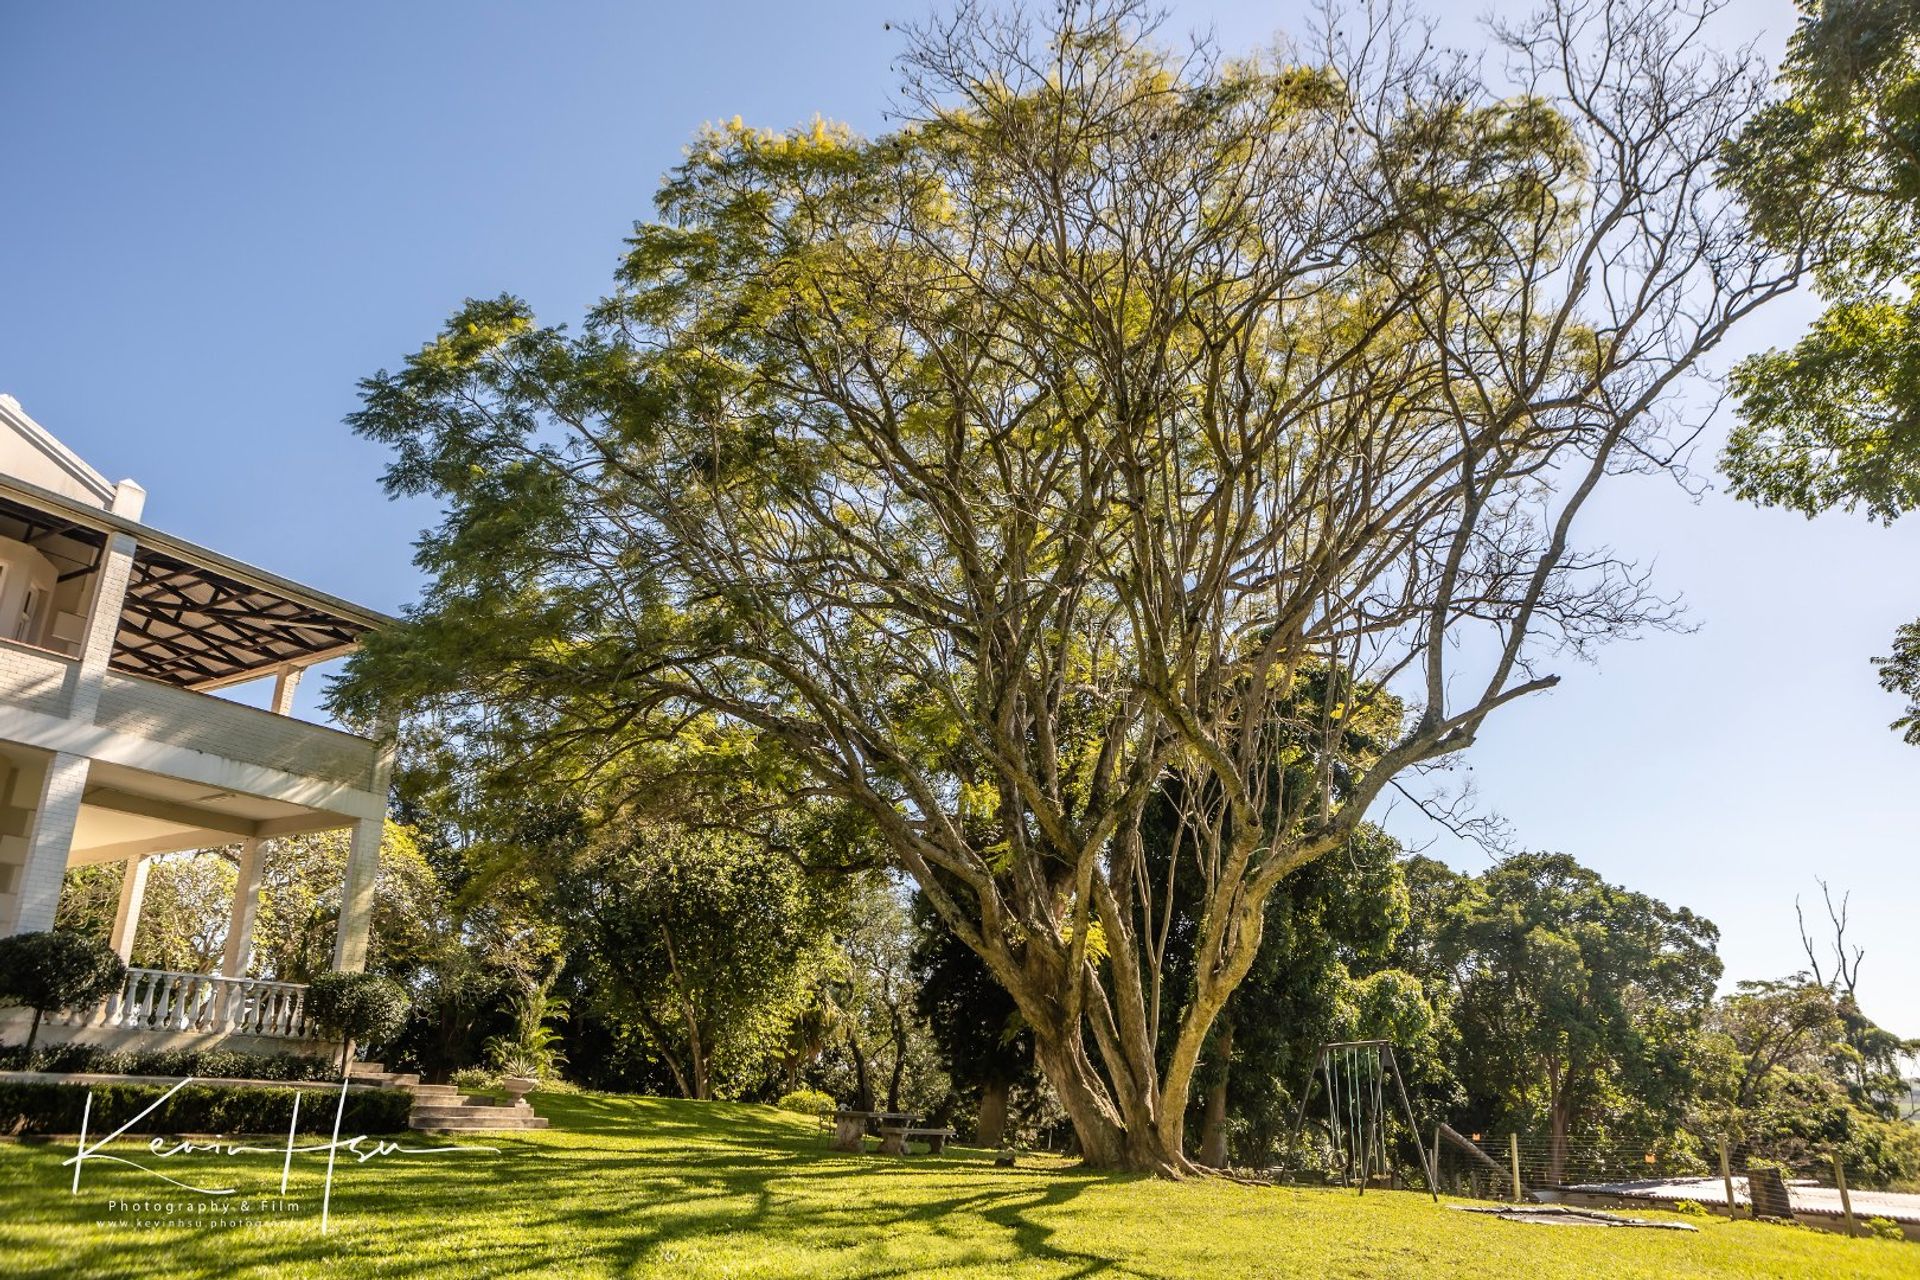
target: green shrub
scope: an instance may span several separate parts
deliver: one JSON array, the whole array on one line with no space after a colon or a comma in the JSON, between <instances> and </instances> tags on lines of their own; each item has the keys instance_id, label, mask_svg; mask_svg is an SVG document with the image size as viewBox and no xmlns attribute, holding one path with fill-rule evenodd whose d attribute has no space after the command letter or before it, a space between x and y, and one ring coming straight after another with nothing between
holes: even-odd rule
<instances>
[{"instance_id":1,"label":"green shrub","mask_svg":"<svg viewBox=\"0 0 1920 1280\"><path fill-rule=\"evenodd\" d=\"M34 1011L25 1050L32 1052L43 1015L48 1012L76 1010L92 1006L122 988L127 967L112 949L94 938L67 930L23 933L0 939L0 1003L24 1005Z\"/></svg>"},{"instance_id":2,"label":"green shrub","mask_svg":"<svg viewBox=\"0 0 1920 1280\"><path fill-rule=\"evenodd\" d=\"M1704 1205L1697 1201L1689 1199L1682 1199L1671 1205L1672 1212L1692 1217L1702 1217L1709 1216L1709 1211Z\"/></svg>"},{"instance_id":3,"label":"green shrub","mask_svg":"<svg viewBox=\"0 0 1920 1280\"><path fill-rule=\"evenodd\" d=\"M1905 1240L1905 1234L1901 1224L1896 1220L1885 1217L1874 1217L1866 1220L1865 1224L1871 1236L1875 1238L1894 1240Z\"/></svg>"},{"instance_id":4,"label":"green shrub","mask_svg":"<svg viewBox=\"0 0 1920 1280\"><path fill-rule=\"evenodd\" d=\"M837 1107L832 1097L820 1091L808 1089L801 1089L784 1094L779 1100L778 1105L780 1109L807 1115L821 1115L834 1111Z\"/></svg>"},{"instance_id":5,"label":"green shrub","mask_svg":"<svg viewBox=\"0 0 1920 1280\"><path fill-rule=\"evenodd\" d=\"M167 1086L135 1084L0 1083L0 1134L78 1134L90 1091L93 1103L87 1121L89 1134L107 1134L169 1091ZM165 1103L136 1124L128 1133L143 1136L173 1133L286 1134L291 1119L297 1089L277 1087L213 1086L193 1084L181 1088ZM383 1134L406 1130L413 1099L409 1092L397 1089L350 1090L341 1121L342 1134ZM299 1133L330 1133L334 1122L334 1106L317 1103L314 1092L308 1090L300 1108Z\"/></svg>"},{"instance_id":6,"label":"green shrub","mask_svg":"<svg viewBox=\"0 0 1920 1280\"><path fill-rule=\"evenodd\" d=\"M411 1000L399 983L378 974L329 972L318 975L309 983L306 1001L307 1012L319 1029L342 1040L341 1070L345 1071L355 1043L374 1043L391 1038L404 1028Z\"/></svg>"}]
</instances>

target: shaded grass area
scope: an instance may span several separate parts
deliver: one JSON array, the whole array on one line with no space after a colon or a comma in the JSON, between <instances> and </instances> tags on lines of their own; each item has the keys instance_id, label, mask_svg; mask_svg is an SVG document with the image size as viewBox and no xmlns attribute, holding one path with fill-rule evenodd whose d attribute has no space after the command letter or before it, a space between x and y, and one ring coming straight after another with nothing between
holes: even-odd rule
<instances>
[{"instance_id":1,"label":"shaded grass area","mask_svg":"<svg viewBox=\"0 0 1920 1280\"><path fill-rule=\"evenodd\" d=\"M464 1276L885 1277L1496 1276L1511 1280L1551 1277L1920 1277L1920 1246L1743 1222L1701 1220L1698 1234L1528 1226L1448 1211L1419 1195L1164 1182L1083 1172L1058 1159L1025 1158L1021 1169L995 1169L986 1153L961 1149L905 1161L827 1151L811 1120L764 1107L624 1097L535 1095L552 1129L471 1140L406 1136L406 1144L498 1148L336 1162L329 1235L318 1229L325 1156L297 1155L288 1192L300 1208L231 1227L200 1209L207 1201L133 1168L89 1163L73 1196L70 1144L0 1144L0 1256L12 1276ZM234 1185L253 1197L278 1191L282 1154L195 1154L162 1161L125 1142L111 1149L188 1182ZM172 1213L112 1208L116 1205L174 1205Z\"/></svg>"}]
</instances>

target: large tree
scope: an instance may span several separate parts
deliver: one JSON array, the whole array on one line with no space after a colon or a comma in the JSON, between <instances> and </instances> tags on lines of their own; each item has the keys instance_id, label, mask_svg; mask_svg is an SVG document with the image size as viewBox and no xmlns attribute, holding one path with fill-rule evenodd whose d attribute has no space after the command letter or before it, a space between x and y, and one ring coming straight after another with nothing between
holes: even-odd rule
<instances>
[{"instance_id":1,"label":"large tree","mask_svg":"<svg viewBox=\"0 0 1920 1280\"><path fill-rule=\"evenodd\" d=\"M1073 0L1042 28L968 4L908 36L896 130L871 140L827 123L779 134L733 122L701 132L634 237L616 289L572 337L508 298L470 304L400 370L367 380L355 429L395 447L389 489L433 497L446 517L422 542L425 600L353 659L342 710L422 713L514 780L598 767L699 717L746 738L757 769L865 812L886 852L1012 996L1090 1163L1182 1172L1190 1089L1214 1020L1258 953L1267 899L1290 873L1349 844L1384 788L1471 745L1490 713L1556 682L1542 661L1670 616L1635 568L1573 539L1578 511L1613 476L1668 467L1698 428L1680 396L1703 353L1793 279L1711 186L1711 168L1760 92L1755 68L1699 50L1683 13L1637 0L1566 0L1495 39L1508 65L1494 78L1442 54L1396 14L1355 11L1270 60L1160 47L1135 0ZM1170 778L1191 798L1181 818L1201 871L1191 990L1155 1020L1143 919L1160 915L1137 837L1146 802ZM1398 679L1418 702L1385 745L1276 800L1273 767L1359 710L1337 699L1300 707L1301 673L1332 664L1374 687Z\"/></svg>"},{"instance_id":2,"label":"large tree","mask_svg":"<svg viewBox=\"0 0 1920 1280\"><path fill-rule=\"evenodd\" d=\"M582 959L605 1016L637 1025L653 1053L665 1061L682 1096L702 1099L736 1094L741 1087L757 1085L770 1069L793 1019L801 1014L830 951L833 902L822 897L792 860L761 840L700 825L653 822L602 833L586 843L554 881L552 904L586 949Z\"/></svg>"},{"instance_id":3,"label":"large tree","mask_svg":"<svg viewBox=\"0 0 1920 1280\"><path fill-rule=\"evenodd\" d=\"M1722 971L1715 926L1690 912L1608 883L1565 854L1520 854L1505 859L1478 877L1457 882L1460 893L1437 927L1437 951L1458 993L1450 1011L1461 1025L1459 1076L1492 1105L1484 1120L1546 1133L1546 1177L1561 1182L1575 1129L1609 1120L1656 1120L1654 1137L1673 1131L1693 1097L1687 1062Z\"/></svg>"},{"instance_id":4,"label":"large tree","mask_svg":"<svg viewBox=\"0 0 1920 1280\"><path fill-rule=\"evenodd\" d=\"M1731 437L1722 462L1738 496L1812 515L1837 507L1888 523L1920 505L1920 5L1911 0L1800 0L1802 15L1779 74L1784 95L1749 121L1727 154L1727 174L1753 209L1757 231L1778 245L1808 256L1825 310L1793 348L1756 354L1737 365L1733 382L1743 420ZM1893 728L1920 746L1920 620L1898 629L1890 656L1877 659L1883 686L1910 699Z\"/></svg>"}]
</instances>

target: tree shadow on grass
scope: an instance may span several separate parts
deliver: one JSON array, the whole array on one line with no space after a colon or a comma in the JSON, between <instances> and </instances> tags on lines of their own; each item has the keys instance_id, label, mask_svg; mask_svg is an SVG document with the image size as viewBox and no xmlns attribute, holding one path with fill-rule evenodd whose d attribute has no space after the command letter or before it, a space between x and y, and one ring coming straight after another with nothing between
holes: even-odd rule
<instances>
[{"instance_id":1,"label":"tree shadow on grass","mask_svg":"<svg viewBox=\"0 0 1920 1280\"><path fill-rule=\"evenodd\" d=\"M333 1193L334 1233L320 1237L316 1212L236 1237L191 1226L138 1236L88 1230L105 1194L152 1194L134 1175L99 1180L85 1208L63 1195L60 1149L40 1152L30 1161L36 1224L23 1239L58 1242L65 1274L270 1275L298 1268L393 1274L630 1274L696 1254L731 1261L729 1253L788 1250L822 1273L880 1280L938 1266L979 1273L1038 1258L1058 1263L1076 1278L1121 1271L1110 1259L1057 1246L1054 1229L1034 1220L1110 1178L1088 1172L995 1169L987 1152L895 1158L831 1152L797 1119L768 1109L708 1106L666 1100L547 1096L536 1107L556 1125L547 1131L459 1140L457 1144L495 1146L499 1153L422 1157L338 1168ZM279 1161L262 1157L240 1172L277 1184ZM318 1169L297 1170L295 1193L318 1198Z\"/></svg>"},{"instance_id":2,"label":"tree shadow on grass","mask_svg":"<svg viewBox=\"0 0 1920 1280\"><path fill-rule=\"evenodd\" d=\"M1101 1180L1089 1175L1085 1181L1056 1180L1046 1185L1035 1194L1028 1194L1017 1201L985 1212L983 1216L1010 1232L1018 1250L1023 1256L1049 1259L1078 1266L1067 1275L1074 1278L1111 1274L1141 1274L1119 1264L1111 1258L1056 1246L1052 1241L1056 1230L1034 1220L1032 1215L1041 1210L1063 1208L1084 1191L1090 1182Z\"/></svg>"}]
</instances>

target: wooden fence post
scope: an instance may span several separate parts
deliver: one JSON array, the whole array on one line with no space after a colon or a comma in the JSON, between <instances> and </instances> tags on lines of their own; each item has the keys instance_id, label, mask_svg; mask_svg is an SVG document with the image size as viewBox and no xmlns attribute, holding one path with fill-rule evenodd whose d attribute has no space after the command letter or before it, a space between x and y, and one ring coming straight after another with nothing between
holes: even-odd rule
<instances>
[{"instance_id":1,"label":"wooden fence post","mask_svg":"<svg viewBox=\"0 0 1920 1280\"><path fill-rule=\"evenodd\" d=\"M1852 1237L1856 1235L1856 1227L1841 1156L1836 1152L1832 1157L1834 1172L1841 1201L1847 1236Z\"/></svg>"},{"instance_id":2,"label":"wooden fence post","mask_svg":"<svg viewBox=\"0 0 1920 1280\"><path fill-rule=\"evenodd\" d=\"M1737 1207L1730 1167L1729 1146L1725 1134L1719 1137L1718 1148L1720 1169L1725 1189L1727 1212L1730 1219L1737 1217Z\"/></svg>"},{"instance_id":3,"label":"wooden fence post","mask_svg":"<svg viewBox=\"0 0 1920 1280\"><path fill-rule=\"evenodd\" d=\"M1370 1116L1365 1124L1362 1152L1359 1169L1359 1192L1363 1197L1370 1177L1371 1161L1374 1145L1374 1119Z\"/></svg>"},{"instance_id":4,"label":"wooden fence post","mask_svg":"<svg viewBox=\"0 0 1920 1280\"><path fill-rule=\"evenodd\" d=\"M1520 1177L1520 1164L1517 1133L1510 1133L1509 1147L1510 1163L1512 1178L1513 1199L1517 1203L1523 1202L1524 1198Z\"/></svg>"}]
</instances>

